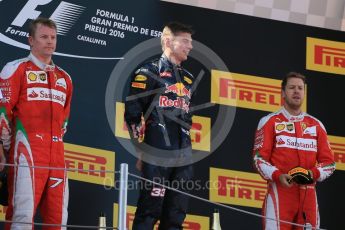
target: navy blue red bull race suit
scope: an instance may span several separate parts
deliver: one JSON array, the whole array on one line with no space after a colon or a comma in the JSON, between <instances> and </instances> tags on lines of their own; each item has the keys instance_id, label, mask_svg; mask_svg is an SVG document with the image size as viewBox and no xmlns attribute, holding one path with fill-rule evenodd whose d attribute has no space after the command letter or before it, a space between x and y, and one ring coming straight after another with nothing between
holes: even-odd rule
<instances>
[{"instance_id":1,"label":"navy blue red bull race suit","mask_svg":"<svg viewBox=\"0 0 345 230\"><path fill-rule=\"evenodd\" d=\"M167 185L175 185L174 188L181 190L186 191L186 183L192 179L193 175L193 169L191 164L178 165L170 167L166 167L151 158L144 158L149 155L168 161L174 161L177 163L179 159L185 159L192 156L191 141L189 130L192 124L191 102L194 79L192 75L180 66L175 65L170 62L164 54L161 58L145 64L135 72L132 78L129 95L126 99L125 108L125 119L128 126L135 125L140 126L143 116L145 119L145 137L143 143L136 145L144 151L143 158L142 176L147 179ZM133 230L152 229L155 223L160 220L159 229L182 229L182 224L185 218L188 204L188 197L179 193L164 188L160 186L145 183L145 186L141 188L137 208L133 225Z\"/></svg>"}]
</instances>

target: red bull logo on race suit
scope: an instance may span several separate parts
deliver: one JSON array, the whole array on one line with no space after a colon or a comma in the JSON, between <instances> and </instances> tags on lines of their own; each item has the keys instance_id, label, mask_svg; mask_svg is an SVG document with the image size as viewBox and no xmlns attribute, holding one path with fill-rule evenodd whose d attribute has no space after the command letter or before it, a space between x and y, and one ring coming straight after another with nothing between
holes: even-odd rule
<instances>
[{"instance_id":1,"label":"red bull logo on race suit","mask_svg":"<svg viewBox=\"0 0 345 230\"><path fill-rule=\"evenodd\" d=\"M171 85L167 85L169 84L165 83L166 87L165 93L169 93L170 92L174 93L179 96L186 96L190 99L191 98L191 94L190 90L187 89L183 83L178 83Z\"/></svg>"},{"instance_id":2,"label":"red bull logo on race suit","mask_svg":"<svg viewBox=\"0 0 345 230\"><path fill-rule=\"evenodd\" d=\"M160 96L159 101L159 106L162 107L173 107L185 110L188 114L189 110L189 102L186 102L186 98L182 98L185 96L189 98L190 100L191 96L191 92L185 87L183 83L177 83L170 85L166 84L165 82L166 88L165 93L173 93L177 95L176 99L171 99L167 96Z\"/></svg>"}]
</instances>

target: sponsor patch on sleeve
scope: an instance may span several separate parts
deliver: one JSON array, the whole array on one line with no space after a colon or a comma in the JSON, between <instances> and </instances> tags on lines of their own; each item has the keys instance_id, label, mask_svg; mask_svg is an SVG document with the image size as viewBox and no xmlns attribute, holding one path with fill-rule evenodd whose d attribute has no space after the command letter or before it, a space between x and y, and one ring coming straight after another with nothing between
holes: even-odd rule
<instances>
[{"instance_id":1,"label":"sponsor patch on sleeve","mask_svg":"<svg viewBox=\"0 0 345 230\"><path fill-rule=\"evenodd\" d=\"M133 81L131 85L133 88L137 88L146 89L146 84L144 83L134 82Z\"/></svg>"},{"instance_id":2,"label":"sponsor patch on sleeve","mask_svg":"<svg viewBox=\"0 0 345 230\"><path fill-rule=\"evenodd\" d=\"M188 83L188 84L192 84L192 80L186 76L184 76L184 81Z\"/></svg>"},{"instance_id":3,"label":"sponsor patch on sleeve","mask_svg":"<svg viewBox=\"0 0 345 230\"><path fill-rule=\"evenodd\" d=\"M147 79L147 77L143 75L139 75L135 76L135 77L134 81L146 81Z\"/></svg>"},{"instance_id":4,"label":"sponsor patch on sleeve","mask_svg":"<svg viewBox=\"0 0 345 230\"><path fill-rule=\"evenodd\" d=\"M172 73L168 71L165 71L160 73L160 77L165 78L172 77Z\"/></svg>"},{"instance_id":5,"label":"sponsor patch on sleeve","mask_svg":"<svg viewBox=\"0 0 345 230\"><path fill-rule=\"evenodd\" d=\"M255 135L254 147L254 151L255 151L263 147L264 137L264 131L265 130L261 129L257 131Z\"/></svg>"}]
</instances>

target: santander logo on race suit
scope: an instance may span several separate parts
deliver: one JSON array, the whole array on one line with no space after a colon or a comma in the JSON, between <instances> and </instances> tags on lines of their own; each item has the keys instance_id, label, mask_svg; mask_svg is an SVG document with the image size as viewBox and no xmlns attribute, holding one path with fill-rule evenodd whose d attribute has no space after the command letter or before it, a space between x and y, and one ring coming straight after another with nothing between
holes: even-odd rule
<instances>
[{"instance_id":1,"label":"santander logo on race suit","mask_svg":"<svg viewBox=\"0 0 345 230\"><path fill-rule=\"evenodd\" d=\"M35 88L29 88L27 91L27 100L30 101L50 101L55 102L63 106L65 105L66 99L66 94L63 92L56 90L52 89L52 90L45 88L41 88L37 87Z\"/></svg>"},{"instance_id":2,"label":"santander logo on race suit","mask_svg":"<svg viewBox=\"0 0 345 230\"><path fill-rule=\"evenodd\" d=\"M277 148L284 147L301 150L317 152L317 142L315 139L299 138L292 137L281 135L280 136L276 136L276 146Z\"/></svg>"},{"instance_id":3,"label":"santander logo on race suit","mask_svg":"<svg viewBox=\"0 0 345 230\"><path fill-rule=\"evenodd\" d=\"M37 98L39 95L34 91L33 91L27 96L30 98Z\"/></svg>"}]
</instances>

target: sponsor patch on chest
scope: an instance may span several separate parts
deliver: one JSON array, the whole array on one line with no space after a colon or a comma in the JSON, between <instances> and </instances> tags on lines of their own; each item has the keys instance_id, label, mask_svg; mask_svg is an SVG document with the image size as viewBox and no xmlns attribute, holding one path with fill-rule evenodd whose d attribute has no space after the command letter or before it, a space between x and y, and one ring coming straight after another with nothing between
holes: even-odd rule
<instances>
[{"instance_id":1,"label":"sponsor patch on chest","mask_svg":"<svg viewBox=\"0 0 345 230\"><path fill-rule=\"evenodd\" d=\"M276 137L276 147L279 148L283 147L300 150L308 151L317 152L317 141L313 139L300 138L292 137L281 135L277 136Z\"/></svg>"},{"instance_id":2,"label":"sponsor patch on chest","mask_svg":"<svg viewBox=\"0 0 345 230\"><path fill-rule=\"evenodd\" d=\"M306 127L303 131L303 133L304 135L317 136L316 126L312 126L310 127Z\"/></svg>"},{"instance_id":3,"label":"sponsor patch on chest","mask_svg":"<svg viewBox=\"0 0 345 230\"><path fill-rule=\"evenodd\" d=\"M44 84L48 84L47 73L43 71L26 71L27 84L39 83Z\"/></svg>"},{"instance_id":4,"label":"sponsor patch on chest","mask_svg":"<svg viewBox=\"0 0 345 230\"><path fill-rule=\"evenodd\" d=\"M295 128L294 123L288 122L276 122L275 125L275 132L278 133L284 132L291 133L295 133Z\"/></svg>"},{"instance_id":5,"label":"sponsor patch on chest","mask_svg":"<svg viewBox=\"0 0 345 230\"><path fill-rule=\"evenodd\" d=\"M61 87L65 89L67 89L67 85L65 79L64 78L61 78L57 79L57 80L55 84L56 87Z\"/></svg>"},{"instance_id":6,"label":"sponsor patch on chest","mask_svg":"<svg viewBox=\"0 0 345 230\"><path fill-rule=\"evenodd\" d=\"M58 90L52 89L43 88L39 87L35 87L31 88L28 88L27 91L27 100L30 101L51 101L59 104L63 106L65 105L66 99L66 95L65 93Z\"/></svg>"}]
</instances>

